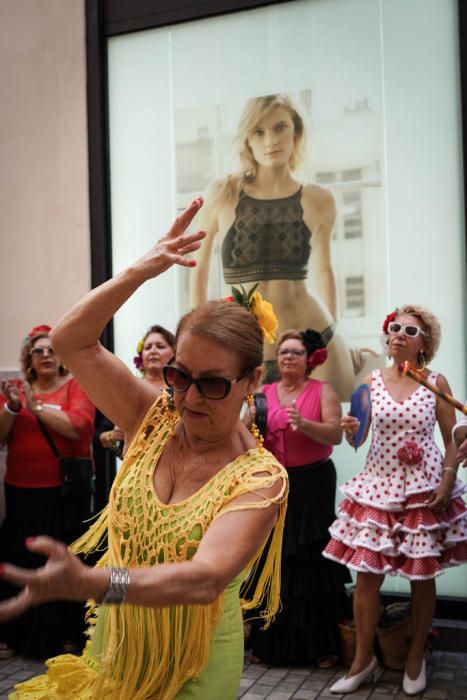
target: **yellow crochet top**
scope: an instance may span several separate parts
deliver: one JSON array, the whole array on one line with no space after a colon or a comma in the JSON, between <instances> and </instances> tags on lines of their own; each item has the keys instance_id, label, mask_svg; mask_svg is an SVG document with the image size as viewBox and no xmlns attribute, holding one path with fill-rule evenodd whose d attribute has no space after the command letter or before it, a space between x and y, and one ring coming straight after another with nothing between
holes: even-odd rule
<instances>
[{"instance_id":1,"label":"yellow crochet top","mask_svg":"<svg viewBox=\"0 0 467 700\"><path fill-rule=\"evenodd\" d=\"M265 564L259 576L253 576L264 546L257 553L247 569L255 583L255 590L249 590L247 581L241 603L244 610L262 608L266 627L279 608L281 550L288 486L287 472L267 450L252 449L228 464L191 497L179 503L167 505L159 501L153 485L153 478L159 455L170 438L179 419L178 414L169 410L167 397L164 393L149 410L129 449L113 485L108 506L86 534L73 545L73 551L82 553L96 550L107 532L108 549L97 565L141 567L188 560L193 557L206 530L218 517L235 510L267 507L274 503L279 505L278 519L271 539ZM222 611L224 593L211 605L188 605L159 608L149 608L127 605L102 607L98 614L104 613L101 655L96 658L85 651L85 661L96 673L92 695L76 693L78 697L129 698L136 700L151 698L173 699L186 681L199 675L208 660L212 630ZM270 499L257 492L278 482L282 484L279 495ZM257 500L233 504L233 500L246 493L258 495Z\"/></svg>"}]
</instances>

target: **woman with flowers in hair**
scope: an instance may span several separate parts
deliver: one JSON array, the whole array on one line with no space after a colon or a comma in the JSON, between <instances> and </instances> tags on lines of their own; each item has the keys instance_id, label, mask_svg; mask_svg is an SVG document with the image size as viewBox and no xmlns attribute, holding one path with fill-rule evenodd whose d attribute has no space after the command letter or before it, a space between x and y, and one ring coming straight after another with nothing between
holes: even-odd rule
<instances>
[{"instance_id":1,"label":"woman with flowers in hair","mask_svg":"<svg viewBox=\"0 0 467 700\"><path fill-rule=\"evenodd\" d=\"M6 516L0 530L0 561L10 561L19 566L34 568L45 562L43 557L26 549L25 542L27 537L44 534L70 543L84 532L83 521L90 516L90 495L62 497L60 464L40 429L43 424L62 456L90 457L94 415L94 406L76 380L72 378L54 350L49 336L51 329L49 325L40 325L33 328L23 341L20 359L24 380L5 380L1 382L0 405L0 441L7 445L5 488ZM0 625L0 658L8 658L16 652L38 658L63 651L64 647L83 648L84 609L81 604L64 602L37 606L13 622ZM0 579L0 599L4 601L19 590Z\"/></svg>"},{"instance_id":2,"label":"woman with flowers in hair","mask_svg":"<svg viewBox=\"0 0 467 700\"><path fill-rule=\"evenodd\" d=\"M467 562L467 512L462 496L466 488L456 477L458 465L455 445L451 439L451 431L455 422L454 407L401 371L406 362L443 391L450 393L449 385L444 376L428 368L439 345L441 333L439 322L433 314L419 306L405 305L390 313L383 324L383 342L392 364L384 370L376 370L364 380L370 390L372 438L364 470L341 487L345 497L340 505L338 518L330 529L332 536L324 555L358 572L353 602L356 633L356 653L349 672L331 687L332 693L354 693L363 681L380 673L373 651L374 636L380 612L379 590L386 574L401 575L411 582L411 636L402 689L408 694L419 694L426 687L425 647L435 608L436 593L435 578L448 567ZM351 445L360 425L357 418L348 414L341 420L345 435ZM438 423L445 447L444 457L434 441L434 430Z\"/></svg>"},{"instance_id":3,"label":"woman with flowers in hair","mask_svg":"<svg viewBox=\"0 0 467 700\"><path fill-rule=\"evenodd\" d=\"M335 517L336 472L331 456L334 446L340 443L342 438L340 402L333 387L329 384L313 378L313 371L327 361L328 351L319 332L309 329L303 331L287 330L277 340L277 363L280 376L279 380L262 388L267 400L267 425L264 444L288 470L290 488L283 543L282 566L281 611L267 631L256 625L252 626L249 639L253 660L276 665L301 665L315 663L322 668L329 668L336 663L339 649L338 624L345 601L344 583L351 580L346 568L322 558L322 552L329 539L328 529Z\"/></svg>"},{"instance_id":4,"label":"woman with flowers in hair","mask_svg":"<svg viewBox=\"0 0 467 700\"><path fill-rule=\"evenodd\" d=\"M16 686L15 699L104 698L111 700L237 700L243 663L242 609L257 608L259 600L266 602L264 620L267 625L279 607L281 546L288 485L287 474L271 453L262 447L240 419L241 406L260 381L264 332L255 314L256 302L264 308L258 295L247 306L223 300L209 302L185 314L177 326L175 359L162 370L171 392L164 392L155 400L150 384L135 377L125 364L99 344L102 329L127 299L144 283L176 264L189 268L196 264L189 256L200 244L205 232L184 233L203 203L199 198L177 218L170 230L141 258L107 282L93 290L65 315L53 331L53 343L102 412L122 428L130 445L112 487L108 505L87 533L73 545L73 552L102 552L96 567L87 566L58 541L40 536L26 545L48 557L47 567L32 573L4 563L0 575L24 587L17 597L0 604L0 621L47 599L91 600L95 628L82 657L67 655L48 660L49 673ZM260 581L242 597L239 590L245 576L258 559L271 532L271 543Z\"/></svg>"},{"instance_id":5,"label":"woman with flowers in hair","mask_svg":"<svg viewBox=\"0 0 467 700\"><path fill-rule=\"evenodd\" d=\"M154 389L154 400L167 388L163 373L163 367L174 357L175 347L175 337L170 331L157 324L150 327L139 341L136 348L136 354L133 359L134 364L144 380ZM105 418L96 434L102 447L116 451L121 456L125 437L122 430L118 426L114 426Z\"/></svg>"}]
</instances>

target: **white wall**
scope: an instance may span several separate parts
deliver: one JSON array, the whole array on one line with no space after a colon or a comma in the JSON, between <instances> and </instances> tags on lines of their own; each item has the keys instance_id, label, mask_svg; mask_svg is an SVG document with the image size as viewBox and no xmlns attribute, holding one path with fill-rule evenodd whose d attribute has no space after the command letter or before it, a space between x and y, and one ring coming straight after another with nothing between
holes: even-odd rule
<instances>
[{"instance_id":1,"label":"white wall","mask_svg":"<svg viewBox=\"0 0 467 700\"><path fill-rule=\"evenodd\" d=\"M17 368L21 341L30 328L40 323L53 325L70 304L88 290L90 285L90 256L88 210L87 138L86 117L84 0L1 0L0 5L0 211L0 287L1 291L0 324L2 335L0 346L0 371Z\"/></svg>"}]
</instances>

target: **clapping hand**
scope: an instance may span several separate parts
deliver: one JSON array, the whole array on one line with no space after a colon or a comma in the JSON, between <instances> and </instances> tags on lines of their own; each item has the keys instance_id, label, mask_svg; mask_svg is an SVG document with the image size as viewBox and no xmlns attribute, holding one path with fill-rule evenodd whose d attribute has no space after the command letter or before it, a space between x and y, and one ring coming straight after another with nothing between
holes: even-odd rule
<instances>
[{"instance_id":1,"label":"clapping hand","mask_svg":"<svg viewBox=\"0 0 467 700\"><path fill-rule=\"evenodd\" d=\"M291 404L284 409L288 415L289 419L289 424L294 431L299 430L302 422L302 418L297 408L295 399Z\"/></svg>"},{"instance_id":2,"label":"clapping hand","mask_svg":"<svg viewBox=\"0 0 467 700\"><path fill-rule=\"evenodd\" d=\"M26 405L29 411L34 412L38 405L38 402L35 396L31 386L28 382L23 382L23 389L25 394L26 400Z\"/></svg>"},{"instance_id":3,"label":"clapping hand","mask_svg":"<svg viewBox=\"0 0 467 700\"><path fill-rule=\"evenodd\" d=\"M0 564L0 576L7 581L22 588L19 594L0 603L0 623L21 615L29 608L44 603L55 600L66 600L85 601L90 595L86 592L84 582L86 573L91 568L82 563L79 559L68 550L67 546L62 543L45 536L26 539L26 545L28 550L48 557L45 565L36 569L26 569L7 564Z\"/></svg>"},{"instance_id":4,"label":"clapping hand","mask_svg":"<svg viewBox=\"0 0 467 700\"><path fill-rule=\"evenodd\" d=\"M8 380L2 380L0 383L0 388L7 400L7 402L11 409L15 411L19 411L22 405L20 392L17 386L12 382Z\"/></svg>"}]
</instances>

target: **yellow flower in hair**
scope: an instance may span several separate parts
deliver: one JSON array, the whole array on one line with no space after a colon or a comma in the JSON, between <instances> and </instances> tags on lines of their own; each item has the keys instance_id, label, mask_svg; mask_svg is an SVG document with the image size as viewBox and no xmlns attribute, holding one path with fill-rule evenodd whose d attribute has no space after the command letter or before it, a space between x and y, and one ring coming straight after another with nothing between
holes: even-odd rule
<instances>
[{"instance_id":1,"label":"yellow flower in hair","mask_svg":"<svg viewBox=\"0 0 467 700\"><path fill-rule=\"evenodd\" d=\"M136 352L140 354L142 351L144 347L144 339L142 338L138 343L136 347Z\"/></svg>"},{"instance_id":2,"label":"yellow flower in hair","mask_svg":"<svg viewBox=\"0 0 467 700\"><path fill-rule=\"evenodd\" d=\"M252 296L251 305L251 311L256 318L259 325L263 332L264 337L267 342L271 344L275 343L276 333L278 322L271 303L263 299L258 291L255 291Z\"/></svg>"}]
</instances>

